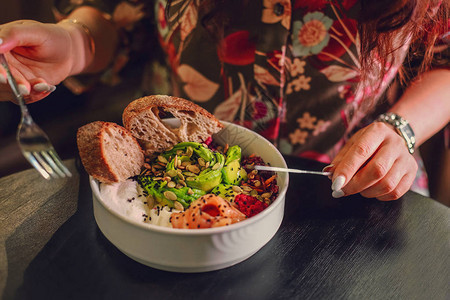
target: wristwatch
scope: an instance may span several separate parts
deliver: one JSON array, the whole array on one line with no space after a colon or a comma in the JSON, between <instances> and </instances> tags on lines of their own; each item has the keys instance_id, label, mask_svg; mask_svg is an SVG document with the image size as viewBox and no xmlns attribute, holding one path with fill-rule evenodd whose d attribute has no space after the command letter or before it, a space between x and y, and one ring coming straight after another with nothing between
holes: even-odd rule
<instances>
[{"instance_id":1,"label":"wristwatch","mask_svg":"<svg viewBox=\"0 0 450 300\"><path fill-rule=\"evenodd\" d=\"M388 112L380 115L377 120L378 121L384 122L393 126L399 134L405 141L408 148L410 154L414 154L414 148L416 140L415 135L411 127L407 121L400 116L392 112Z\"/></svg>"}]
</instances>

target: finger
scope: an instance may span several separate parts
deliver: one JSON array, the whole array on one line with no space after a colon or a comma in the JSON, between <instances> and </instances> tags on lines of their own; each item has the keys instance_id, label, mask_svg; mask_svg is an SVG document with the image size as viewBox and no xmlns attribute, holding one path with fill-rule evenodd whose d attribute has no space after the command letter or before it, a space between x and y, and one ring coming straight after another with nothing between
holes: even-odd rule
<instances>
[{"instance_id":1,"label":"finger","mask_svg":"<svg viewBox=\"0 0 450 300\"><path fill-rule=\"evenodd\" d=\"M337 155L332 161L331 163L323 168L322 172L330 172L330 176L329 174L328 177L332 182L332 190L335 190L335 187L333 186L333 182L335 186L336 185L336 181L334 177L335 170L336 166L341 159L342 155L343 157L352 143L351 141L350 141L346 143L344 147L340 149Z\"/></svg>"},{"instance_id":2,"label":"finger","mask_svg":"<svg viewBox=\"0 0 450 300\"><path fill-rule=\"evenodd\" d=\"M368 189L377 183L389 173L392 172L392 169L399 155L400 155L396 145L384 145L382 144L378 150L372 158L368 162L368 163L358 170L356 174L349 180L344 189L345 195L349 195L359 193Z\"/></svg>"},{"instance_id":3,"label":"finger","mask_svg":"<svg viewBox=\"0 0 450 300\"><path fill-rule=\"evenodd\" d=\"M23 74L12 68L10 69L11 75L14 79L16 83L20 93L25 96L28 96L30 93L30 84ZM3 66L0 65L0 77L2 77L2 83L4 78L4 83L9 85L9 83L7 73Z\"/></svg>"},{"instance_id":4,"label":"finger","mask_svg":"<svg viewBox=\"0 0 450 300\"><path fill-rule=\"evenodd\" d=\"M404 155L399 158L394 165L392 173L388 174L387 180L380 181L379 186L375 187L378 188L369 194L372 198L377 198L384 201L393 200L397 199L403 195L411 186L416 176L417 171L418 167L417 163L413 156L409 155L408 156ZM396 180L399 183L395 184Z\"/></svg>"},{"instance_id":5,"label":"finger","mask_svg":"<svg viewBox=\"0 0 450 300\"><path fill-rule=\"evenodd\" d=\"M339 151L332 161L331 164L332 165L335 167L335 166L338 162L342 160L342 157L344 157L353 144L353 141L357 139L365 130L366 129L361 129L361 130L354 134L344 145Z\"/></svg>"},{"instance_id":6,"label":"finger","mask_svg":"<svg viewBox=\"0 0 450 300\"><path fill-rule=\"evenodd\" d=\"M36 34L36 24L41 24L35 21L29 20L21 20L8 23L0 26L0 37L1 41L0 46L0 53L5 53L12 50L16 47L36 45L39 45L43 43L43 39L41 35Z\"/></svg>"},{"instance_id":7,"label":"finger","mask_svg":"<svg viewBox=\"0 0 450 300\"><path fill-rule=\"evenodd\" d=\"M361 196L368 198L374 198L388 194L395 190L398 185L400 181L407 172L404 167L404 165L400 161L396 161L391 168L384 176L379 178L379 180L372 185L361 192Z\"/></svg>"},{"instance_id":8,"label":"finger","mask_svg":"<svg viewBox=\"0 0 450 300\"><path fill-rule=\"evenodd\" d=\"M329 177L333 182L335 178L333 178L334 172L335 174L336 165L338 165L342 159L348 153L349 149L353 146L354 142L354 141L358 139L360 135L364 134L364 132L366 129L365 127L354 134L344 145L339 151L332 161L328 167L327 171L331 172L333 174Z\"/></svg>"},{"instance_id":9,"label":"finger","mask_svg":"<svg viewBox=\"0 0 450 300\"><path fill-rule=\"evenodd\" d=\"M382 196L378 196L377 199L381 201L389 201L396 200L403 196L410 188L413 182L415 177L410 174L406 174L400 181L396 188L392 191Z\"/></svg>"},{"instance_id":10,"label":"finger","mask_svg":"<svg viewBox=\"0 0 450 300\"><path fill-rule=\"evenodd\" d=\"M31 87L28 103L32 103L40 100L46 97L56 89L55 85L48 84L44 79L40 78L36 78L29 80Z\"/></svg>"},{"instance_id":11,"label":"finger","mask_svg":"<svg viewBox=\"0 0 450 300\"><path fill-rule=\"evenodd\" d=\"M0 68L0 81L3 82L3 87L2 89L3 91L1 100L9 100L14 102L17 103L11 88L9 85L7 74L6 70L1 65ZM18 72L14 70L11 70L11 74L15 80L17 85L17 87L21 95L25 97L29 96L30 92L30 84L23 75Z\"/></svg>"},{"instance_id":12,"label":"finger","mask_svg":"<svg viewBox=\"0 0 450 300\"><path fill-rule=\"evenodd\" d=\"M356 173L370 158L377 150L384 139L383 132L380 127L381 122L377 122L370 124L366 130L355 139L346 152L339 161L334 161L335 167L336 165L333 175L332 189L335 191L342 189L347 183Z\"/></svg>"}]
</instances>

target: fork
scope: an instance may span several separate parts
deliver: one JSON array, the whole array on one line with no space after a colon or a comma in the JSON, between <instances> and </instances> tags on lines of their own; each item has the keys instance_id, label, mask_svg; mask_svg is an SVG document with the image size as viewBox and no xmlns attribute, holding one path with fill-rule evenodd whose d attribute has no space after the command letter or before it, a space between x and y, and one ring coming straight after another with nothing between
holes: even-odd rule
<instances>
[{"instance_id":1,"label":"fork","mask_svg":"<svg viewBox=\"0 0 450 300\"><path fill-rule=\"evenodd\" d=\"M16 138L20 147L21 151L24 156L30 163L45 179L49 180L53 178L58 178L71 177L72 175L68 168L64 165L59 157L45 132L36 124L32 118L24 101L23 97L19 91L17 83L12 75L4 54L0 53L0 63L5 69L7 76L7 80L20 107L21 111L21 120L19 124Z\"/></svg>"},{"instance_id":2,"label":"fork","mask_svg":"<svg viewBox=\"0 0 450 300\"><path fill-rule=\"evenodd\" d=\"M307 170L294 169L266 166L255 165L254 168L254 169L262 171L266 171L283 172L295 173L306 174L321 175L328 176L332 175L332 172L315 171Z\"/></svg>"}]
</instances>

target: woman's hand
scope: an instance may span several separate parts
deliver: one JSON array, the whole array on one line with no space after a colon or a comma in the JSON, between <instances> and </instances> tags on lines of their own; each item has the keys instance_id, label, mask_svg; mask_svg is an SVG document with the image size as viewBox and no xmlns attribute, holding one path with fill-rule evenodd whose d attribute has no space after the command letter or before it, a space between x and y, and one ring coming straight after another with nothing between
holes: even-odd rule
<instances>
[{"instance_id":1,"label":"woman's hand","mask_svg":"<svg viewBox=\"0 0 450 300\"><path fill-rule=\"evenodd\" d=\"M374 122L356 133L346 144L341 150L332 162L333 167L329 168L333 172L332 183L333 196L337 198L347 195L359 193L363 196L369 198L376 198L382 201L396 200L408 191L414 181L418 167L414 157L409 153L404 140L390 125L382 122Z\"/></svg>"},{"instance_id":2,"label":"woman's hand","mask_svg":"<svg viewBox=\"0 0 450 300\"><path fill-rule=\"evenodd\" d=\"M15 78L23 95L28 103L37 101L45 97L55 89L55 85L59 83L70 75L80 72L84 66L80 65L85 62L85 55L75 55L74 51L81 51L82 41L80 46L74 45L78 40L83 39L82 32L78 26L69 24L45 24L29 20L22 20L0 25L0 53L4 53L10 67L12 74ZM0 65L0 101L13 100L11 90L7 83L6 72ZM78 58L81 62L76 61Z\"/></svg>"}]
</instances>

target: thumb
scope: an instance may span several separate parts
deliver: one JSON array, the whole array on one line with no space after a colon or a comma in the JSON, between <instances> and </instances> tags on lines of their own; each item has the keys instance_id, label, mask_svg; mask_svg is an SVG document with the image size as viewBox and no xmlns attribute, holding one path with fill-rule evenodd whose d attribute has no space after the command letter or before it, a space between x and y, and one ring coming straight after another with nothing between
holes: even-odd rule
<instances>
[{"instance_id":1,"label":"thumb","mask_svg":"<svg viewBox=\"0 0 450 300\"><path fill-rule=\"evenodd\" d=\"M9 39L5 37L0 36L0 53L6 53L10 51L16 47L17 43L18 42L15 42L11 39Z\"/></svg>"},{"instance_id":2,"label":"thumb","mask_svg":"<svg viewBox=\"0 0 450 300\"><path fill-rule=\"evenodd\" d=\"M5 53L12 50L17 47L28 46L37 46L43 43L44 38L43 33L39 27L44 24L39 22L30 20L20 20L0 25L0 53Z\"/></svg>"}]
</instances>

